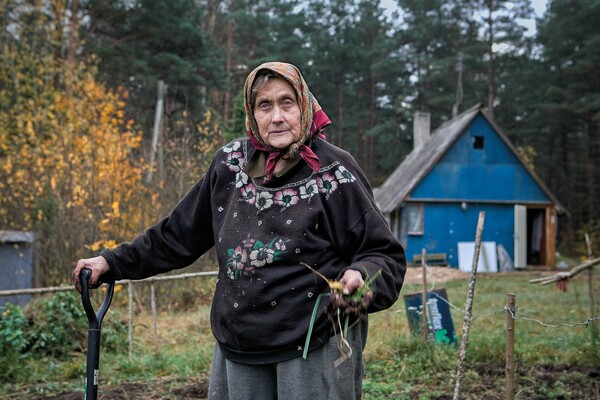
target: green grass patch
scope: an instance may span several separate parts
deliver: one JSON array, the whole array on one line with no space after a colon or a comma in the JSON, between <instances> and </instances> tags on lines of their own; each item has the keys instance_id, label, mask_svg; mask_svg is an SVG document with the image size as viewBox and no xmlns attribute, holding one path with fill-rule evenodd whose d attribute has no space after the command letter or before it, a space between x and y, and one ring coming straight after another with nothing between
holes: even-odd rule
<instances>
[{"instance_id":1,"label":"green grass patch","mask_svg":"<svg viewBox=\"0 0 600 400\"><path fill-rule=\"evenodd\" d=\"M566 292L561 292L551 285L530 284L529 280L539 275L534 273L516 272L509 274L480 274L477 279L463 386L465 392L464 399L503 398L506 322L506 293L512 293L516 295L515 348L518 383L522 398L584 398L586 392L575 392L573 382L584 390L589 390L600 366L600 343L592 344L591 328L579 325L590 317L587 280L583 278L572 279ZM146 306L136 313L132 356L128 355L126 293L119 292L105 319L107 338L103 330L100 363L100 387L136 384L143 390L155 390L162 381L172 391L189 384L189 380L208 376L214 343L209 324L209 304L205 301L196 302L195 307L177 307L178 311L169 313L166 305L162 305L157 324L157 335L153 335L153 322ZM363 387L365 400L394 399L435 399L452 397L459 345L444 345L424 342L408 328L405 305L402 297L391 309L370 315L369 339L365 352L366 374ZM76 346L67 352L64 348L43 354L33 352L34 347L28 341L23 318L14 309L4 317L6 324L0 326L0 332L8 343L4 348L12 344L25 351L0 353L0 364L13 366L0 382L0 397L28 399L48 396L69 390L82 390L86 360L84 351ZM461 341L468 280L458 280L435 285L446 289L457 337ZM204 299L209 283L199 279L196 283ZM421 289L415 284L403 288L402 294L417 292ZM193 302L192 288L186 286L186 305ZM73 315L72 307L61 303L59 308L66 314ZM44 330L40 325L35 332L37 339ZM84 329L76 335L85 338L88 332ZM55 330L57 335L65 335L64 330ZM11 334L12 330L20 330L20 334ZM600 283L596 277L595 288ZM561 324L574 325L554 327Z\"/></svg>"}]
</instances>

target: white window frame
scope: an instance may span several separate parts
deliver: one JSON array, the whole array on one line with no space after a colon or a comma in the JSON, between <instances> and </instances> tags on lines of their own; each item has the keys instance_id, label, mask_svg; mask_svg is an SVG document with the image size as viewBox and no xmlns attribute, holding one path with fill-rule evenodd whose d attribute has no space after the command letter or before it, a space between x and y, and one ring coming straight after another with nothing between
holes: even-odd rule
<instances>
[{"instance_id":1,"label":"white window frame","mask_svg":"<svg viewBox=\"0 0 600 400\"><path fill-rule=\"evenodd\" d=\"M405 207L407 225L407 234L415 236L416 235L424 235L424 207L423 203L408 203Z\"/></svg>"}]
</instances>

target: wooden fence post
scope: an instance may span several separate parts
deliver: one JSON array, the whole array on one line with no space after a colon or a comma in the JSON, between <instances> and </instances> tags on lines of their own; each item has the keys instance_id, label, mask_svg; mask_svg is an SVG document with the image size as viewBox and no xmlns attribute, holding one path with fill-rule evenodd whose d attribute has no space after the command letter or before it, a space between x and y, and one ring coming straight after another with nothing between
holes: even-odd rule
<instances>
[{"instance_id":1,"label":"wooden fence post","mask_svg":"<svg viewBox=\"0 0 600 400\"><path fill-rule=\"evenodd\" d=\"M133 282L129 280L128 287L128 353L130 359L133 355Z\"/></svg>"},{"instance_id":2,"label":"wooden fence post","mask_svg":"<svg viewBox=\"0 0 600 400\"><path fill-rule=\"evenodd\" d=\"M463 325L463 332L461 344L459 361L457 367L454 394L453 400L459 400L467 348L468 342L468 336L470 327L472 306L479 258L483 228L485 219L485 211L480 211L477 225L473 259L467 297L465 308L465 313Z\"/></svg>"},{"instance_id":3,"label":"wooden fence post","mask_svg":"<svg viewBox=\"0 0 600 400\"><path fill-rule=\"evenodd\" d=\"M155 287L154 282L151 282L151 300L152 322L152 326L153 340L155 345L155 349L159 348L158 347L158 343L157 322L157 313L156 300Z\"/></svg>"},{"instance_id":4,"label":"wooden fence post","mask_svg":"<svg viewBox=\"0 0 600 400\"><path fill-rule=\"evenodd\" d=\"M516 387L515 378L514 349L514 325L515 327L514 319L516 312L516 306L515 295L509 293L507 296L507 307L506 324L507 322L506 341L505 369L506 379L506 391L505 400L514 400Z\"/></svg>"},{"instance_id":5,"label":"wooden fence post","mask_svg":"<svg viewBox=\"0 0 600 400\"><path fill-rule=\"evenodd\" d=\"M596 304L594 295L593 284L593 267L590 267L588 271L588 291L590 303L590 316L592 320L591 325L591 338L592 346L596 345L598 334L597 327L595 319L597 317L596 312ZM588 260L592 260L592 252L591 243L587 231L585 234L585 238L588 256Z\"/></svg>"},{"instance_id":6,"label":"wooden fence post","mask_svg":"<svg viewBox=\"0 0 600 400\"><path fill-rule=\"evenodd\" d=\"M597 308L595 299L594 295L593 278L593 267L591 267L588 272L588 291L590 302L590 310L591 328L592 345L595 346L598 338L597 317L596 308Z\"/></svg>"},{"instance_id":7,"label":"wooden fence post","mask_svg":"<svg viewBox=\"0 0 600 400\"><path fill-rule=\"evenodd\" d=\"M422 317L423 341L426 342L428 341L429 328L427 312L427 279L426 250L424 247L422 250L422 272L423 276L422 277L423 281L422 304Z\"/></svg>"}]
</instances>

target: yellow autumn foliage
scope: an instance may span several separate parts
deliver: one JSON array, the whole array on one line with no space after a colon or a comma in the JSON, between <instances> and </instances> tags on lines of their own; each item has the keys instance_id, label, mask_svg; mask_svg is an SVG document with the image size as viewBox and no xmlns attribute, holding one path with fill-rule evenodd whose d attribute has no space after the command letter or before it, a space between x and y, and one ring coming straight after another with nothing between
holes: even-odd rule
<instances>
[{"instance_id":1,"label":"yellow autumn foliage","mask_svg":"<svg viewBox=\"0 0 600 400\"><path fill-rule=\"evenodd\" d=\"M189 117L172 125L162 137L163 165L147 166L142 146L143 136L126 112L128 93L120 89L110 90L97 81L92 59L73 67L57 56L60 46L60 24L46 24L51 16L41 12L40 26L18 26L18 35L28 35L28 41L20 41L4 36L0 46L0 230L23 230L36 232L41 284L57 284L67 282L76 258L93 256L100 250L131 239L164 215L204 172L221 140L218 125L209 111L202 122L196 126ZM150 167L160 172L150 185L143 178ZM60 19L63 11L56 2L56 18ZM43 3L35 3L29 11L34 12Z\"/></svg>"},{"instance_id":2,"label":"yellow autumn foliage","mask_svg":"<svg viewBox=\"0 0 600 400\"><path fill-rule=\"evenodd\" d=\"M82 72L81 79L71 82L68 94L48 86L42 95L46 101L29 104L13 115L12 133L2 124L3 137L10 137L1 156L0 171L1 190L0 205L0 223L4 229L31 230L41 234L42 257L48 257L61 265L63 257L75 256L86 241L108 240L132 235L139 231L140 208L135 206L145 188L141 185L142 166L133 158L141 143L141 134L135 130L131 123L123 120L119 93L111 92L97 83L90 72Z\"/></svg>"}]
</instances>

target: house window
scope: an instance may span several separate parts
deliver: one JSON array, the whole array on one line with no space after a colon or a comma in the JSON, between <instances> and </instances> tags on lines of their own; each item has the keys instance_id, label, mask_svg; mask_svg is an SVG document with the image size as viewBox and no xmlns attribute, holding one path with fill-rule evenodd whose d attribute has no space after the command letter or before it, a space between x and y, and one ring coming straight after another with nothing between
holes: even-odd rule
<instances>
[{"instance_id":1,"label":"house window","mask_svg":"<svg viewBox=\"0 0 600 400\"><path fill-rule=\"evenodd\" d=\"M407 227L407 233L410 235L423 235L424 231L423 216L423 204L406 204L405 208Z\"/></svg>"},{"instance_id":2,"label":"house window","mask_svg":"<svg viewBox=\"0 0 600 400\"><path fill-rule=\"evenodd\" d=\"M474 136L473 139L473 148L476 149L483 149L484 147L484 137L482 136Z\"/></svg>"}]
</instances>

